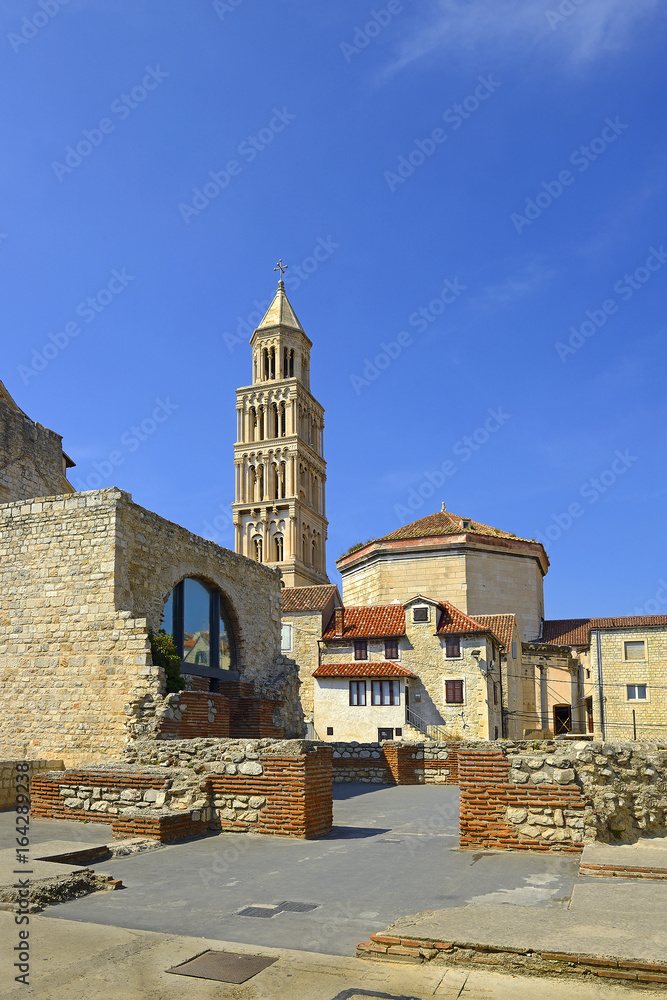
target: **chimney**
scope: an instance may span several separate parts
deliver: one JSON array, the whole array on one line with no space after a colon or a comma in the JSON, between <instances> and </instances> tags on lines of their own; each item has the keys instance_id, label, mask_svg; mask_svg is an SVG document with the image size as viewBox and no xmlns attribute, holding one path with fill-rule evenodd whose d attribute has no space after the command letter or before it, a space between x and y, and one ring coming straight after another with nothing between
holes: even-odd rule
<instances>
[{"instance_id":1,"label":"chimney","mask_svg":"<svg viewBox=\"0 0 667 1000\"><path fill-rule=\"evenodd\" d=\"M344 636L344 608L335 608L335 634L340 636Z\"/></svg>"},{"instance_id":2,"label":"chimney","mask_svg":"<svg viewBox=\"0 0 667 1000\"><path fill-rule=\"evenodd\" d=\"M441 512L446 512L446 504L443 500L441 508Z\"/></svg>"}]
</instances>

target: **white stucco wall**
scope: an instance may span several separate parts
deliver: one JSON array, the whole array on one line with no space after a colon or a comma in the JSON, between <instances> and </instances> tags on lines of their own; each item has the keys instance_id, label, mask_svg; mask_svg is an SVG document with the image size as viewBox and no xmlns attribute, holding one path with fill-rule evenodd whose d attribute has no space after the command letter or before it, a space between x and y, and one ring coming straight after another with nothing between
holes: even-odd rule
<instances>
[{"instance_id":1,"label":"white stucco wall","mask_svg":"<svg viewBox=\"0 0 667 1000\"><path fill-rule=\"evenodd\" d=\"M356 678L340 677L315 678L314 701L314 722L317 735L322 739L332 739L343 741L373 742L378 740L378 728L402 728L405 724L405 680L398 678L392 679L400 685L400 704L392 706L375 706L371 704L371 683L373 678L357 678L366 681L367 706L349 706L349 681ZM333 727L334 733L327 735L327 727Z\"/></svg>"}]
</instances>

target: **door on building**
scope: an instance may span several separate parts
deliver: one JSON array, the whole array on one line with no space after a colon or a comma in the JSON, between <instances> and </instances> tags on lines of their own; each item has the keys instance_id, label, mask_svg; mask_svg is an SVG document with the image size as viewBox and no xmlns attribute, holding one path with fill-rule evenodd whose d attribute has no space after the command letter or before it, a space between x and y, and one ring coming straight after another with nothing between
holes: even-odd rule
<instances>
[{"instance_id":1,"label":"door on building","mask_svg":"<svg viewBox=\"0 0 667 1000\"><path fill-rule=\"evenodd\" d=\"M394 728L378 728L378 742L387 741L392 741L394 738Z\"/></svg>"},{"instance_id":2,"label":"door on building","mask_svg":"<svg viewBox=\"0 0 667 1000\"><path fill-rule=\"evenodd\" d=\"M586 715L587 729L588 733L594 733L593 708L593 701L592 697L588 697L585 702Z\"/></svg>"},{"instance_id":3,"label":"door on building","mask_svg":"<svg viewBox=\"0 0 667 1000\"><path fill-rule=\"evenodd\" d=\"M572 729L572 713L570 705L558 705L553 708L554 722L554 735L558 736L566 733L570 733Z\"/></svg>"}]
</instances>

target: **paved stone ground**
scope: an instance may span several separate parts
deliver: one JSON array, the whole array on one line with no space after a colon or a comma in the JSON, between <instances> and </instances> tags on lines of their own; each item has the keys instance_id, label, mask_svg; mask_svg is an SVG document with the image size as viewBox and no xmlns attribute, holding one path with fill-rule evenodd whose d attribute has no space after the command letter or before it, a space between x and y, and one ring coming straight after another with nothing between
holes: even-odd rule
<instances>
[{"instance_id":1,"label":"paved stone ground","mask_svg":"<svg viewBox=\"0 0 667 1000\"><path fill-rule=\"evenodd\" d=\"M474 853L458 850L458 788L442 786L335 785L335 828L330 836L310 842L276 837L224 834L179 844L142 855L94 864L95 871L122 879L126 889L71 901L45 911L47 919L65 919L177 934L187 928L189 934L251 944L352 956L358 943L406 914L479 902L565 908L578 872L578 856L534 855L515 853ZM88 843L109 842L109 828L104 825L36 821L32 826L33 841L59 839L75 840L75 832ZM273 906L286 900L317 905L311 912L279 912L270 917L237 915L239 910L250 905ZM0 814L0 825L7 833L12 813ZM0 843L9 846L6 835Z\"/></svg>"},{"instance_id":2,"label":"paved stone ground","mask_svg":"<svg viewBox=\"0 0 667 1000\"><path fill-rule=\"evenodd\" d=\"M369 1000L374 997L395 1000L531 1000L547 995L550 1000L637 1000L638 990L597 981L579 982L508 975L490 971L377 963L321 954L238 945L222 941L124 929L39 916L30 919L30 986L15 983L12 950L16 930L12 914L0 912L0 992L4 1000L107 1000L111 997L121 1000L207 1000ZM277 962L239 986L170 974L164 971L209 949L271 956ZM639 996L662 997L666 994L642 990Z\"/></svg>"}]
</instances>

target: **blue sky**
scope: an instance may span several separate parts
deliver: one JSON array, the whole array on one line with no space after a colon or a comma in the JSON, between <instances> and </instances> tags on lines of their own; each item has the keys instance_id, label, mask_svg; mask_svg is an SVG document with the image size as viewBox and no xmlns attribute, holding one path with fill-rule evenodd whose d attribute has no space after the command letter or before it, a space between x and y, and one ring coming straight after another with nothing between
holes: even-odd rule
<instances>
[{"instance_id":1,"label":"blue sky","mask_svg":"<svg viewBox=\"0 0 667 1000\"><path fill-rule=\"evenodd\" d=\"M665 208L665 16L657 0L384 0L372 7L352 2L147 0L4 0L0 81L4 93L0 249L5 287L2 379L28 415L61 433L76 466L70 477L79 489L120 485L138 503L230 547L236 387L250 382L249 332L274 292L276 259L288 261L288 297L313 342L312 390L326 408L330 577L341 551L441 507L545 543L552 563L545 587L547 617L667 612L664 347L667 228Z\"/></svg>"}]
</instances>

